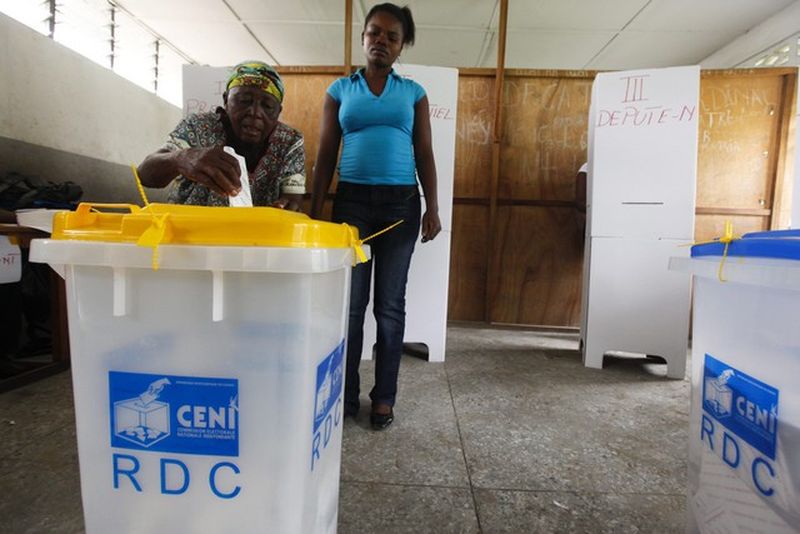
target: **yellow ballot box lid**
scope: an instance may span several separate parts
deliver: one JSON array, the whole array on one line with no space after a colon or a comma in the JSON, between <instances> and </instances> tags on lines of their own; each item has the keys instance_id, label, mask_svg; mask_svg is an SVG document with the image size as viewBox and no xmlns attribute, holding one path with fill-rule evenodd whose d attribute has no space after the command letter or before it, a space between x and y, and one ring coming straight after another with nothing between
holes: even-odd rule
<instances>
[{"instance_id":1,"label":"yellow ballot box lid","mask_svg":"<svg viewBox=\"0 0 800 534\"><path fill-rule=\"evenodd\" d=\"M256 246L318 248L351 248L359 239L357 228L346 224L339 224L311 219L305 214L268 207L241 208L196 206L152 203L143 208L130 204L113 204L81 203L75 212L59 212L54 218L52 239L137 243L148 246L156 244Z\"/></svg>"},{"instance_id":2,"label":"yellow ballot box lid","mask_svg":"<svg viewBox=\"0 0 800 534\"><path fill-rule=\"evenodd\" d=\"M366 261L357 227L315 220L304 214L270 207L232 208L150 203L144 208L131 204L81 203L75 211L57 213L53 220L52 240L89 241L112 243L130 243L153 248L153 267L158 269L158 246L163 245L183 245L298 248L354 248L356 261Z\"/></svg>"}]
</instances>

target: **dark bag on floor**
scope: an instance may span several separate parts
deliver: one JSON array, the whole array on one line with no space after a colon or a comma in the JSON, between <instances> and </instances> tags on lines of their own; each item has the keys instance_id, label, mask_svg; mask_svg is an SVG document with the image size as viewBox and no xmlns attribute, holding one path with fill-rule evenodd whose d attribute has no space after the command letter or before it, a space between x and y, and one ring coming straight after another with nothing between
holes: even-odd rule
<instances>
[{"instance_id":1,"label":"dark bag on floor","mask_svg":"<svg viewBox=\"0 0 800 534\"><path fill-rule=\"evenodd\" d=\"M75 203L81 198L83 191L80 186L70 181L60 183L46 182L14 172L10 172L0 179L0 208L11 210L37 208L68 209L73 208Z\"/></svg>"}]
</instances>

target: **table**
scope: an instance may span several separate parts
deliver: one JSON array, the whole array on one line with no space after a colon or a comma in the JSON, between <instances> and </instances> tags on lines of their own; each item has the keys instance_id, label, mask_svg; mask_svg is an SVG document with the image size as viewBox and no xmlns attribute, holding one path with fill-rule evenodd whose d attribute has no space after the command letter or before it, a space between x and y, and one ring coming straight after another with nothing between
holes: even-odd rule
<instances>
[{"instance_id":1,"label":"table","mask_svg":"<svg viewBox=\"0 0 800 534\"><path fill-rule=\"evenodd\" d=\"M64 281L56 272L50 269L51 282L50 287L52 347L51 361L30 363L30 368L8 378L0 379L0 393L7 391L69 369L70 363L70 355L66 303L66 290ZM0 235L8 236L22 248L29 248L32 239L49 237L48 233L35 229L13 224L0 224Z\"/></svg>"}]
</instances>

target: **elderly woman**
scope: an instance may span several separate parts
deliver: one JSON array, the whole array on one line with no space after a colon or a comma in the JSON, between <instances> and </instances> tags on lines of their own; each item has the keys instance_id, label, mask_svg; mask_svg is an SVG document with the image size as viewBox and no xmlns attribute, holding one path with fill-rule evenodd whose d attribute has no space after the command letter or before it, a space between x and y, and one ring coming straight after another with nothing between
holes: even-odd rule
<instances>
[{"instance_id":1,"label":"elderly woman","mask_svg":"<svg viewBox=\"0 0 800 534\"><path fill-rule=\"evenodd\" d=\"M238 159L223 151L223 146L229 146L246 161L253 204L259 206L275 206L298 210L305 192L305 165L304 142L301 133L278 121L284 96L284 86L280 77L274 69L262 62L248 61L234 66L222 97L224 106L215 111L190 115L181 121L170 135L162 148L147 157L138 168L142 184L148 187L162 188L175 181L168 198L171 203L213 206L229 206L229 197L238 194L241 189Z\"/></svg>"}]
</instances>

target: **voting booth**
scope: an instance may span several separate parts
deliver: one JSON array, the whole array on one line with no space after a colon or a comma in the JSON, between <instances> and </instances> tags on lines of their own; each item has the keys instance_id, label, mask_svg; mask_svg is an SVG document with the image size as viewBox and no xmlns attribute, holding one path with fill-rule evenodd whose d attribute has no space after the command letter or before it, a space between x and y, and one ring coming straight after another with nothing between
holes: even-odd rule
<instances>
[{"instance_id":1,"label":"voting booth","mask_svg":"<svg viewBox=\"0 0 800 534\"><path fill-rule=\"evenodd\" d=\"M800 533L800 353L800 332L798 328L797 311L800 306L800 230L748 234L727 246L720 242L697 245L692 248L691 258L678 257L671 260L670 269L694 275L694 291L687 517L689 533L737 532Z\"/></svg>"},{"instance_id":2,"label":"voting booth","mask_svg":"<svg viewBox=\"0 0 800 534\"><path fill-rule=\"evenodd\" d=\"M695 203L699 83L699 66L598 74L593 85L590 113L587 209L581 338L584 365L602 369L604 355L612 350L664 357L667 363L667 376L674 378L684 378L689 319L690 285L688 276L668 271L669 257L688 253L688 248L680 248L693 240Z\"/></svg>"},{"instance_id":3,"label":"voting booth","mask_svg":"<svg viewBox=\"0 0 800 534\"><path fill-rule=\"evenodd\" d=\"M222 208L151 204L147 207L81 204L76 211L55 216L52 239L32 241L31 261L47 262L66 279L81 488L86 528L88 533L158 532L181 533L336 532L341 448L344 342L351 268L359 250L357 230L348 226L315 221L302 214L270 208Z\"/></svg>"}]
</instances>

